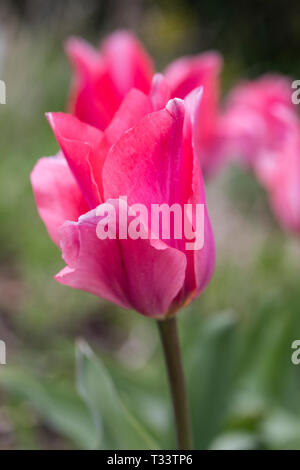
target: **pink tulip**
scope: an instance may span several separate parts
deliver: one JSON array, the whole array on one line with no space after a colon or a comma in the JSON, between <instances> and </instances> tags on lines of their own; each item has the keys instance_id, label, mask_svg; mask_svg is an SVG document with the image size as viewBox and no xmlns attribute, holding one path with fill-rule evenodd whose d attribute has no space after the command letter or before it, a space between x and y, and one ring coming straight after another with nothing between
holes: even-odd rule
<instances>
[{"instance_id":1,"label":"pink tulip","mask_svg":"<svg viewBox=\"0 0 300 470\"><path fill-rule=\"evenodd\" d=\"M292 102L292 93L291 80L280 76L266 76L239 86L232 92L228 100L227 107L224 118L224 131L227 135L231 148L231 152L236 154L245 159L254 172L257 178L266 190L273 210L281 225L287 230L300 233L300 126L296 107Z\"/></svg>"},{"instance_id":2,"label":"pink tulip","mask_svg":"<svg viewBox=\"0 0 300 470\"><path fill-rule=\"evenodd\" d=\"M267 75L258 79L241 84L232 90L227 99L227 104L222 123L223 131L227 137L229 145L229 150L233 156L241 157L251 166L255 166L256 162L265 151L275 150L283 143L290 128L290 124L295 118L295 110L291 100L291 82L287 78L275 75Z\"/></svg>"},{"instance_id":3,"label":"pink tulip","mask_svg":"<svg viewBox=\"0 0 300 470\"><path fill-rule=\"evenodd\" d=\"M282 226L288 231L300 234L300 126L297 131L289 135L283 147L274 156L276 162L272 167L271 178L268 172L269 178L266 187L268 191L271 205L273 210Z\"/></svg>"},{"instance_id":4,"label":"pink tulip","mask_svg":"<svg viewBox=\"0 0 300 470\"><path fill-rule=\"evenodd\" d=\"M98 51L81 39L71 38L67 43L66 49L75 73L69 104L69 111L81 120L102 130L106 129L127 93L134 87L146 94L150 93L153 74L152 61L132 33L125 31L119 31L107 37ZM221 57L215 51L191 57L184 57L170 64L165 71L165 98L160 104L156 103L156 109L163 108L169 98L185 98L195 87L204 86L202 104L198 123L197 136L200 145L198 154L203 171L211 174L219 165L222 159L222 142L218 112L218 95L219 85L218 81L222 63Z\"/></svg>"},{"instance_id":5,"label":"pink tulip","mask_svg":"<svg viewBox=\"0 0 300 470\"><path fill-rule=\"evenodd\" d=\"M56 157L42 158L36 165L31 176L38 211L55 243L60 245L67 266L54 277L58 282L79 289L85 290L125 308L132 308L147 316L161 318L174 313L201 293L211 278L214 265L214 241L206 206L204 216L205 241L202 250L187 251L184 239L171 238L167 240L151 238L123 239L118 232L116 239L99 239L96 232L100 217L96 215L96 208L108 202L117 206L119 196L126 196L127 211L137 202L148 207L153 203L180 204L205 204L205 193L197 153L199 147L195 134L201 114L201 90L196 89L184 99L172 99L161 109L168 96L166 81L162 76L155 76L148 95L136 89L129 91L118 110L104 131L92 127L73 116L61 113L49 113L48 118L62 152ZM118 223L121 215L117 211ZM142 229L148 229L145 222ZM119 230L128 228L121 226Z\"/></svg>"},{"instance_id":6,"label":"pink tulip","mask_svg":"<svg viewBox=\"0 0 300 470\"><path fill-rule=\"evenodd\" d=\"M75 76L70 99L69 110L81 120L102 130L107 127L127 93L133 88L137 88L145 93L149 93L153 72L152 62L136 38L131 33L121 31L113 34L104 41L99 52L82 39L74 38L69 39L66 46L66 50L75 72Z\"/></svg>"}]
</instances>

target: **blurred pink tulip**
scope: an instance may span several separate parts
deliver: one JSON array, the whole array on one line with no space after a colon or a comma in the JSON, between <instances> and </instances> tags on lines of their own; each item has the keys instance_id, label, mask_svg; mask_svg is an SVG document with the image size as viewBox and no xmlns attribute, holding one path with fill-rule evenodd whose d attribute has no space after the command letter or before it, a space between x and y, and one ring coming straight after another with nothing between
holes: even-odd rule
<instances>
[{"instance_id":1,"label":"blurred pink tulip","mask_svg":"<svg viewBox=\"0 0 300 470\"><path fill-rule=\"evenodd\" d=\"M196 89L184 99L172 99L163 106L169 94L165 79L161 76L155 76L146 94L136 89L131 89L107 127L102 131L83 122L71 115L60 113L49 113L48 118L61 149L59 156L39 159L31 175L31 179L38 211L55 243L59 244L67 266L56 275L56 280L63 284L90 292L126 308L132 308L147 316L161 318L174 313L201 293L211 278L214 265L214 241L208 214L205 206L204 218L205 240L202 250L186 251L184 239L124 239L120 238L102 240L97 237L96 230L99 219L94 208L109 201L116 206L119 196L127 196L128 209L136 202L148 206L155 204L205 204L204 187L197 152L198 146L195 132L202 117L201 102L201 90Z\"/></svg>"},{"instance_id":2,"label":"blurred pink tulip","mask_svg":"<svg viewBox=\"0 0 300 470\"><path fill-rule=\"evenodd\" d=\"M226 135L229 145L231 154L243 159L251 166L253 166L265 150L276 150L284 141L292 123L295 119L295 108L292 103L291 98L291 83L289 79L281 76L273 75L267 75L258 79L240 84L232 90L227 99L227 105L222 120L223 131Z\"/></svg>"},{"instance_id":3,"label":"blurred pink tulip","mask_svg":"<svg viewBox=\"0 0 300 470\"><path fill-rule=\"evenodd\" d=\"M252 169L260 182L267 191L272 208L279 221L285 229L300 233L300 124L297 113L297 108L292 102L292 91L291 80L284 77L270 75L238 86L231 93L227 102L227 108L223 117L224 131L228 139L230 151L246 161Z\"/></svg>"},{"instance_id":4,"label":"blurred pink tulip","mask_svg":"<svg viewBox=\"0 0 300 470\"><path fill-rule=\"evenodd\" d=\"M124 98L131 89L135 88L146 94L150 92L154 70L151 60L135 36L128 31L118 31L107 37L103 42L99 52L81 39L75 38L68 39L66 50L74 70L74 78L69 103L69 111L83 121L105 131ZM199 143L199 156L202 168L205 173L213 173L222 160L222 140L220 136L220 129L218 112L219 76L222 65L222 59L215 51L191 57L184 57L170 64L165 71L165 98L185 98L195 87L204 86L202 102L197 132L197 139ZM156 104L156 109L163 108L166 103L165 99Z\"/></svg>"},{"instance_id":5,"label":"blurred pink tulip","mask_svg":"<svg viewBox=\"0 0 300 470\"><path fill-rule=\"evenodd\" d=\"M273 210L282 226L288 231L300 234L300 126L297 131L290 134L281 149L277 151L273 157L276 162L272 166L272 173L268 172L268 179L266 182L266 187L268 191L271 205Z\"/></svg>"}]
</instances>

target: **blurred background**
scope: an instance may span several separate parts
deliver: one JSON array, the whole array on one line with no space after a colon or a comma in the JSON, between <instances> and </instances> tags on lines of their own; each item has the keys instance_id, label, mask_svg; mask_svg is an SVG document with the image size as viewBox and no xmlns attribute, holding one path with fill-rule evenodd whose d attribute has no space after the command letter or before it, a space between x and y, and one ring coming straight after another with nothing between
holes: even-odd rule
<instances>
[{"instance_id":1,"label":"blurred background","mask_svg":"<svg viewBox=\"0 0 300 470\"><path fill-rule=\"evenodd\" d=\"M96 44L108 33L117 28L129 28L135 31L155 60L158 71L177 56L215 49L223 54L225 63L222 78L222 94L242 78L252 78L272 70L300 79L300 3L295 0L253 1L141 0L69 0L64 2L57 0L2 0L0 6L0 79L5 80L7 89L6 105L0 105L1 152L0 165L0 337L7 345L7 365L0 367L0 449L133 448L173 448L172 418L160 347L155 323L132 312L124 311L92 296L57 284L52 276L64 266L60 253L49 237L37 213L29 181L29 174L38 158L56 153L57 145L44 116L45 111L65 110L71 75L62 44L69 35L79 35ZM208 203L217 242L217 263L213 279L202 297L178 316L192 410L196 448L271 449L300 448L300 367L291 363L292 341L300 337L299 240L283 233L269 211L266 196L253 177L234 165L230 165L207 184Z\"/></svg>"}]
</instances>

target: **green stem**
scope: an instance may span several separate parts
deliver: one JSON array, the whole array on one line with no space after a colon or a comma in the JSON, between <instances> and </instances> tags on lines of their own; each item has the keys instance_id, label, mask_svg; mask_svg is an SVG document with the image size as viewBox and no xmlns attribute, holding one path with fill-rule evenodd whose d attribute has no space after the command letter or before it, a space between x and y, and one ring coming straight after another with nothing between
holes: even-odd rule
<instances>
[{"instance_id":1,"label":"green stem","mask_svg":"<svg viewBox=\"0 0 300 470\"><path fill-rule=\"evenodd\" d=\"M158 325L164 353L166 367L168 375L169 385L172 399L174 414L178 449L183 450L192 450L192 435L189 415L188 404L183 367L182 362L178 335L177 322L176 317L171 317L162 321L158 321Z\"/></svg>"}]
</instances>

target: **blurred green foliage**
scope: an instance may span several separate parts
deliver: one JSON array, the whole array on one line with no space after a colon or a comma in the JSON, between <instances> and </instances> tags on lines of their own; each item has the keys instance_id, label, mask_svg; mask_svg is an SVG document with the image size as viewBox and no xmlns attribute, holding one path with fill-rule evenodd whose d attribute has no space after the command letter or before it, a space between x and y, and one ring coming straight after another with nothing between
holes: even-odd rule
<instances>
[{"instance_id":1,"label":"blurred green foliage","mask_svg":"<svg viewBox=\"0 0 300 470\"><path fill-rule=\"evenodd\" d=\"M134 313L121 310L88 294L57 285L52 277L63 265L59 251L51 242L36 211L29 180L30 171L39 157L56 153L57 145L44 116L45 111L64 110L71 74L62 49L62 40L70 33L83 33L94 41L113 26L132 26L139 32L161 67L178 54L219 47L225 54L224 82L226 88L241 76L276 68L284 72L297 73L293 44L299 36L298 17L291 8L280 6L278 19L271 6L261 7L268 2L225 2L162 2L145 2L144 10L137 9L135 23L114 16L120 5L117 1L110 15L90 2L85 16L75 15L73 21L53 20L48 32L39 26L37 11L30 15L15 1L17 14L8 31L7 54L3 75L7 85L7 105L0 107L1 148L0 171L0 338L7 342L7 366L0 366L0 448L147 448L151 447L172 448L175 444L170 403L155 323ZM209 206L217 241L217 263L214 278L202 297L178 316L191 404L196 448L251 448L265 449L300 448L300 368L291 363L291 342L300 337L299 242L281 231L269 212L266 196L250 175L235 167L230 167L207 185ZM291 49L280 48L277 57L274 51L283 38L290 38ZM78 338L85 338L94 352L80 339L75 358L75 343ZM282 22L283 37L277 34L279 18ZM272 27L263 20L273 14ZM257 25L258 36L253 31L251 21ZM267 44L262 41L263 33L267 38Z\"/></svg>"}]
</instances>

